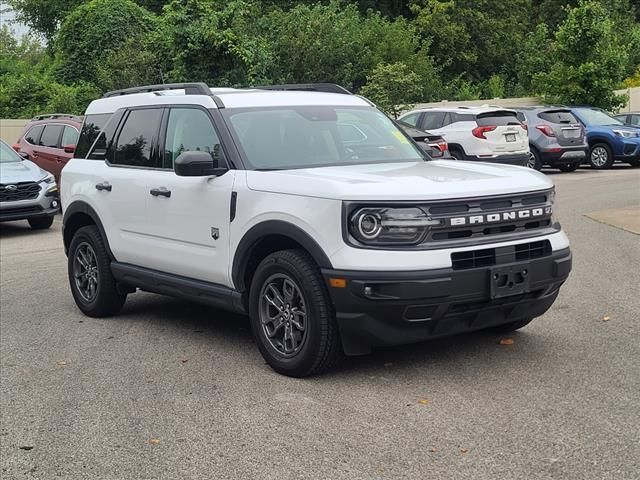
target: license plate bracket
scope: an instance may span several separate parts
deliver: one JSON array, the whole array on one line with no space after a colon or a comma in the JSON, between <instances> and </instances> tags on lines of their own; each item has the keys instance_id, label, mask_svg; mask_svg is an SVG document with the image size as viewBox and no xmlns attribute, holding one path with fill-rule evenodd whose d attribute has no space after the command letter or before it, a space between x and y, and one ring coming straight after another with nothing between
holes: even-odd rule
<instances>
[{"instance_id":1,"label":"license plate bracket","mask_svg":"<svg viewBox=\"0 0 640 480\"><path fill-rule=\"evenodd\" d=\"M509 133L505 135L506 137L506 141L509 142L515 142L516 140L516 134L514 133Z\"/></svg>"},{"instance_id":2,"label":"license plate bracket","mask_svg":"<svg viewBox=\"0 0 640 480\"><path fill-rule=\"evenodd\" d=\"M529 263L521 263L517 264L495 267L491 268L489 272L490 278L490 290L491 298L494 299L527 293L530 291L530 268Z\"/></svg>"}]
</instances>

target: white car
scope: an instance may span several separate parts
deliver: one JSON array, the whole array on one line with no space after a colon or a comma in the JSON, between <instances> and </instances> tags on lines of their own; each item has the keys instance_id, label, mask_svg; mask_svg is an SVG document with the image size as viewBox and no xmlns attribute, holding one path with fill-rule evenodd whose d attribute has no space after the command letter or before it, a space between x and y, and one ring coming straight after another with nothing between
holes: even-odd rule
<instances>
[{"instance_id":1,"label":"white car","mask_svg":"<svg viewBox=\"0 0 640 480\"><path fill-rule=\"evenodd\" d=\"M203 84L174 84L142 87L109 93L89 105L75 155L62 172L63 235L72 294L80 310L91 317L117 314L128 295L139 289L197 301L250 315L254 337L265 359L278 372L292 376L308 376L330 367L343 354L363 354L380 345L394 345L486 328L508 331L522 327L550 308L570 271L572 259L568 239L553 215L554 189L552 182L541 173L516 167L442 160L430 161L414 142L366 99L348 94L326 92L211 89Z\"/></svg>"},{"instance_id":2,"label":"white car","mask_svg":"<svg viewBox=\"0 0 640 480\"><path fill-rule=\"evenodd\" d=\"M434 134L441 135L448 144L451 156L459 160L479 161L533 167L533 161L530 154L527 128L517 117L517 111L495 107L484 106L482 107L432 108L415 110L402 115L398 120Z\"/></svg>"}]
</instances>

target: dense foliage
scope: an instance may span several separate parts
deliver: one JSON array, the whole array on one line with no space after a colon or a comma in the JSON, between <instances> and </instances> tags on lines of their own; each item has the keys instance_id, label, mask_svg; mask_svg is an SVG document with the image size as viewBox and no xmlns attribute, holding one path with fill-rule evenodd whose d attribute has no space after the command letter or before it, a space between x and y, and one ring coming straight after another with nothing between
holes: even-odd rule
<instances>
[{"instance_id":1,"label":"dense foliage","mask_svg":"<svg viewBox=\"0 0 640 480\"><path fill-rule=\"evenodd\" d=\"M18 16L38 37L13 38L5 25L0 32L0 116L7 117L27 116L53 110L80 114L88 101L106 90L142 84L181 81L204 81L215 86L237 86L299 82L335 82L366 95L392 114L400 106L422 101L489 98L531 94L554 102L590 104L614 109L625 100L614 95L613 89L640 84L640 2L633 0L359 0L298 1L286 0L8 0Z\"/></svg>"}]
</instances>

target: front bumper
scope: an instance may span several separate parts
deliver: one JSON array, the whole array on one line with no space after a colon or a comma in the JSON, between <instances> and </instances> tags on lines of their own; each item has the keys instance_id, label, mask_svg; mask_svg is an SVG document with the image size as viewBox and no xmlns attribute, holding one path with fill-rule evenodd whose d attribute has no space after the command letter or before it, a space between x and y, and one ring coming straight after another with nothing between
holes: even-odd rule
<instances>
[{"instance_id":1,"label":"front bumper","mask_svg":"<svg viewBox=\"0 0 640 480\"><path fill-rule=\"evenodd\" d=\"M523 262L511 262L479 268L459 270L445 269L403 272L379 272L332 270L323 270L335 309L345 353L352 355L368 353L372 347L405 344L477 330L542 315L553 303L571 270L572 258L571 251L567 248L552 253L545 257ZM509 271L527 271L527 285L516 286L513 294L495 286L493 276ZM329 279L346 279L346 288L332 287Z\"/></svg>"},{"instance_id":2,"label":"front bumper","mask_svg":"<svg viewBox=\"0 0 640 480\"><path fill-rule=\"evenodd\" d=\"M618 161L625 162L630 160L632 161L636 161L640 160L640 141L634 141L624 140L621 144L617 150L615 156L615 160Z\"/></svg>"},{"instance_id":3,"label":"front bumper","mask_svg":"<svg viewBox=\"0 0 640 480\"><path fill-rule=\"evenodd\" d=\"M57 214L60 210L59 192L55 185L47 185L47 187L42 189L37 198L28 200L24 200L4 202L0 202L0 222L23 220L27 220L33 218L51 216Z\"/></svg>"},{"instance_id":4,"label":"front bumper","mask_svg":"<svg viewBox=\"0 0 640 480\"><path fill-rule=\"evenodd\" d=\"M492 163L509 164L507 165L523 166L523 167L527 166L529 155L526 153L520 153L516 154L500 154L493 156L473 156L467 155L465 160L474 161L478 161Z\"/></svg>"}]
</instances>

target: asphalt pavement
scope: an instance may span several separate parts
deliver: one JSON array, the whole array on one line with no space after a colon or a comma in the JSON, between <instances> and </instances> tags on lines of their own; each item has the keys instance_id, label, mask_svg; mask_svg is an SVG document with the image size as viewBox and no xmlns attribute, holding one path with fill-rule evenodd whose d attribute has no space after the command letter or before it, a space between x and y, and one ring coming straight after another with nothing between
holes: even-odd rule
<instances>
[{"instance_id":1,"label":"asphalt pavement","mask_svg":"<svg viewBox=\"0 0 640 480\"><path fill-rule=\"evenodd\" d=\"M24 221L0 224L0 478L5 479L364 479L640 479L640 235L584 216L593 212L640 205L640 170L622 166L609 171L580 170L566 174L549 173L557 184L557 213L572 242L575 269L550 311L500 345L501 335L477 333L414 345L376 350L369 356L348 359L340 368L319 377L298 380L277 375L265 364L251 338L247 319L217 310L143 292L130 296L120 316L106 319L85 318L74 305L68 285L59 219L49 231L33 232Z\"/></svg>"}]
</instances>

